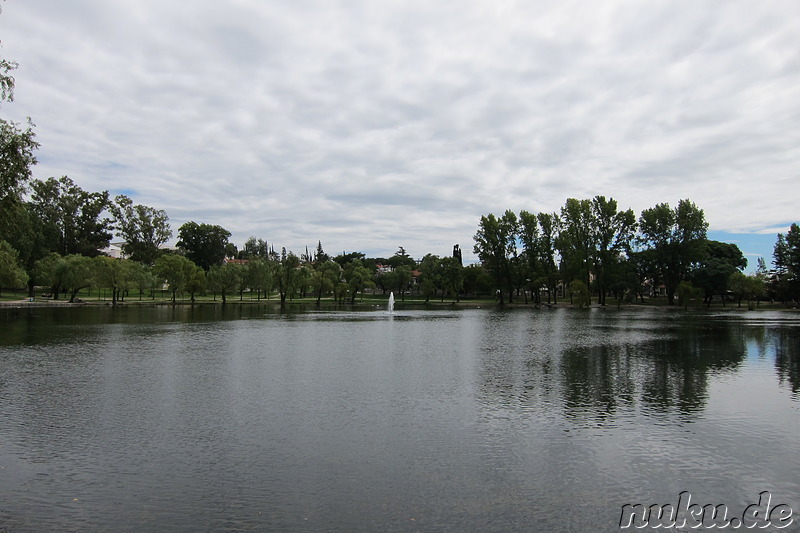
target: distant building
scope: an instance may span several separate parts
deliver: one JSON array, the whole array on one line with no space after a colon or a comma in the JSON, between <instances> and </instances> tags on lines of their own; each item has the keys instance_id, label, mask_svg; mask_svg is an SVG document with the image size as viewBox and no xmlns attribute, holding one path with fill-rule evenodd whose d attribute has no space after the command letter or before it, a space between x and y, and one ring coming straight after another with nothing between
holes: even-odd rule
<instances>
[{"instance_id":1,"label":"distant building","mask_svg":"<svg viewBox=\"0 0 800 533\"><path fill-rule=\"evenodd\" d=\"M123 252L123 248L126 242L114 242L109 244L107 247L99 250L104 255L117 259L128 259L127 255Z\"/></svg>"}]
</instances>

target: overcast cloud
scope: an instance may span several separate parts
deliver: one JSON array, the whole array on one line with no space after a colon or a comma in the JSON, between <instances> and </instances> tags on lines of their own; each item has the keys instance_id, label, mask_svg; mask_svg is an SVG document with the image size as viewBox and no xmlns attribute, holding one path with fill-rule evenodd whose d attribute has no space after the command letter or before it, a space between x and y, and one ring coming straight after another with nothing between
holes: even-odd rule
<instances>
[{"instance_id":1,"label":"overcast cloud","mask_svg":"<svg viewBox=\"0 0 800 533\"><path fill-rule=\"evenodd\" d=\"M321 241L327 252L356 251L387 257L403 245L417 259L426 253L448 254L457 242L472 260L472 239L481 215L511 210L555 211L570 197L610 196L635 211L687 197L703 208L713 231L766 234L768 242L800 217L800 3L780 1L436 1L291 1L7 0L0 16L1 56L18 61L16 101L2 105L2 116L16 121L32 117L41 146L36 178L68 175L85 189L129 194L135 201L167 210L175 231L186 220L223 225L239 246L250 234L299 253Z\"/></svg>"}]
</instances>

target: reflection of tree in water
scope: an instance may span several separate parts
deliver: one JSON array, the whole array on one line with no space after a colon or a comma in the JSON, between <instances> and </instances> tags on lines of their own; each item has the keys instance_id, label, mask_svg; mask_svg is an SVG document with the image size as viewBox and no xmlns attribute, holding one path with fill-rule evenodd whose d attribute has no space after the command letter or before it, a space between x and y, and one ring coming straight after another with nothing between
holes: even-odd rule
<instances>
[{"instance_id":1,"label":"reflection of tree in water","mask_svg":"<svg viewBox=\"0 0 800 533\"><path fill-rule=\"evenodd\" d=\"M579 330L535 329L527 323L527 332L517 332L517 338L508 335L508 323L487 328L481 370L483 387L481 400L491 407L514 411L560 412L567 420L599 426L618 423L620 416L640 410L645 415L676 412L692 417L706 406L711 375L737 370L746 358L749 347L760 350L765 341L763 328L753 328L736 323L699 319L695 316L673 322L667 330L662 322L652 322L653 329L635 339L624 336L631 334L604 322L597 327L584 322ZM796 360L792 377L799 384Z\"/></svg>"},{"instance_id":2,"label":"reflection of tree in water","mask_svg":"<svg viewBox=\"0 0 800 533\"><path fill-rule=\"evenodd\" d=\"M646 350L651 363L644 380L642 400L653 409L664 411L675 408L687 414L703 408L707 398L708 377L710 371L718 372L737 368L746 357L746 336L742 334L743 330L723 323L713 323L706 325L686 325L671 341L649 343Z\"/></svg>"},{"instance_id":3,"label":"reflection of tree in water","mask_svg":"<svg viewBox=\"0 0 800 533\"><path fill-rule=\"evenodd\" d=\"M775 363L779 379L782 384L787 382L792 391L795 396L800 396L800 336L797 329L781 328L774 331L770 337L775 347Z\"/></svg>"},{"instance_id":4,"label":"reflection of tree in water","mask_svg":"<svg viewBox=\"0 0 800 533\"><path fill-rule=\"evenodd\" d=\"M563 405L565 416L572 419L587 419L601 425L605 422L611 420L621 404L631 404L636 395L637 375L642 374L632 346L601 345L585 348L571 348L564 351L561 358L561 371L563 382Z\"/></svg>"}]
</instances>

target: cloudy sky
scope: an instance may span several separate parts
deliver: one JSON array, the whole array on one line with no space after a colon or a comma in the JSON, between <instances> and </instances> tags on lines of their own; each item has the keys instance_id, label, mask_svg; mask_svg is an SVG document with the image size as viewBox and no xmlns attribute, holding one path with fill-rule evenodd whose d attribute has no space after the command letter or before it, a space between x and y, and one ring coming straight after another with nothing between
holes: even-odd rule
<instances>
[{"instance_id":1,"label":"cloudy sky","mask_svg":"<svg viewBox=\"0 0 800 533\"><path fill-rule=\"evenodd\" d=\"M175 230L187 220L223 225L238 246L251 234L300 253L320 240L328 253L362 251L371 256L392 255L401 245L417 259L428 252L445 255L459 242L469 261L480 215L507 210L556 211L568 197L610 196L636 211L688 197L704 210L714 238L738 243L745 253L770 257L775 234L800 217L800 3L784 1L676 1L340 0L195 0L188 2L160 0L7 0L0 16L1 57L18 61L16 101L2 105L2 117L19 121L32 117L40 144L36 178L68 175L86 190L128 194L134 201L166 210Z\"/></svg>"}]
</instances>

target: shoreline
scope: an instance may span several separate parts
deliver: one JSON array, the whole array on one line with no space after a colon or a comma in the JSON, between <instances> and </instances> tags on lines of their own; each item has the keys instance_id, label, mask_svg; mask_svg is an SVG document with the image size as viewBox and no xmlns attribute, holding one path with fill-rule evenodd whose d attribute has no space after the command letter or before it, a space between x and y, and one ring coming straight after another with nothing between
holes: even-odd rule
<instances>
[{"instance_id":1,"label":"shoreline","mask_svg":"<svg viewBox=\"0 0 800 533\"><path fill-rule=\"evenodd\" d=\"M280 307L280 301L276 299L247 300L229 299L224 303L220 300L212 300L202 299L194 301L180 300L173 303L171 300L133 300L118 302L114 305L110 300L81 300L71 303L67 300L37 299L31 300L27 297L17 300L0 300L0 308L51 308L114 307L118 308L137 307L155 307L170 306L174 307L209 306L252 306L259 305L273 307ZM670 305L660 301L656 303L629 303L619 306L613 303L604 306L594 303L588 309L620 310L627 309L661 309L669 311L778 311L797 312L798 308L787 307L780 303L763 302L751 310L746 303L740 307L735 302L723 306L717 302L708 307L704 304L690 306L686 309L679 305ZM395 310L405 307L424 308L501 308L497 302L492 300L463 300L458 302L422 301L395 301ZM506 303L502 308L509 309L549 309L568 308L577 309L568 302L559 302L555 304L515 303ZM385 304L383 299L371 299L348 303L340 303L324 299L319 307L339 306L350 307L380 306ZM287 301L285 307L308 306L316 306L316 299Z\"/></svg>"}]
</instances>

